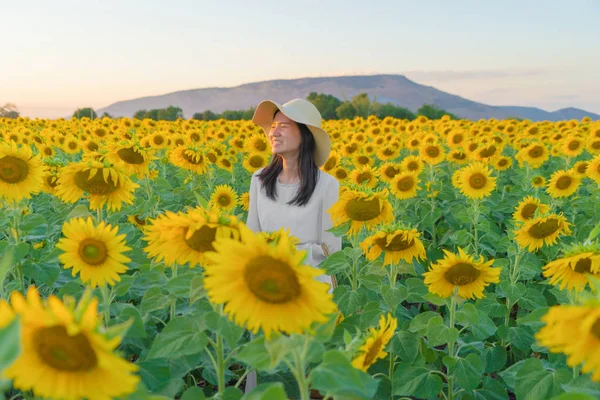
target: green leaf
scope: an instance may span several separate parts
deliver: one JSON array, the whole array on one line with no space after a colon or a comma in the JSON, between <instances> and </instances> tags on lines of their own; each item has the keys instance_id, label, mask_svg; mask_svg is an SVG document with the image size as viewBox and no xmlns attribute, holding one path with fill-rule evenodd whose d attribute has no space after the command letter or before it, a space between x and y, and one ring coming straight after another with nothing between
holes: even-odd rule
<instances>
[{"instance_id":1,"label":"green leaf","mask_svg":"<svg viewBox=\"0 0 600 400\"><path fill-rule=\"evenodd\" d=\"M515 395L520 399L528 400L547 399L563 391L560 385L569 381L572 379L572 373L567 370L553 372L545 370L539 359L527 359L519 370L516 377Z\"/></svg>"},{"instance_id":2,"label":"green leaf","mask_svg":"<svg viewBox=\"0 0 600 400\"><path fill-rule=\"evenodd\" d=\"M130 304L123 304L117 303L112 305L111 310L115 311L115 308L118 316L111 320L111 325L116 325L124 323L131 319L134 320L133 321L127 332L126 336L129 338L146 338L147 336L145 329L144 323L138 309Z\"/></svg>"},{"instance_id":3,"label":"green leaf","mask_svg":"<svg viewBox=\"0 0 600 400\"><path fill-rule=\"evenodd\" d=\"M600 398L600 383L591 381L588 375L578 377L566 384L561 385L562 389L566 392L571 392L584 393L590 395L595 397L593 398Z\"/></svg>"},{"instance_id":4,"label":"green leaf","mask_svg":"<svg viewBox=\"0 0 600 400\"><path fill-rule=\"evenodd\" d=\"M447 305L446 299L443 298L438 295L431 293L429 293L421 297L429 303L439 306L442 306Z\"/></svg>"},{"instance_id":5,"label":"green leaf","mask_svg":"<svg viewBox=\"0 0 600 400\"><path fill-rule=\"evenodd\" d=\"M168 280L164 288L171 294L176 297L185 299L189 297L190 293L190 283L198 274L191 272L193 273L188 273L177 276Z\"/></svg>"},{"instance_id":6,"label":"green leaf","mask_svg":"<svg viewBox=\"0 0 600 400\"><path fill-rule=\"evenodd\" d=\"M20 326L19 319L15 318L12 322L0 330L0 377L2 371L12 364L19 355L21 351L20 332Z\"/></svg>"},{"instance_id":7,"label":"green leaf","mask_svg":"<svg viewBox=\"0 0 600 400\"><path fill-rule=\"evenodd\" d=\"M392 288L389 286L383 286L381 289L381 293L385 304L389 309L393 310L408 297L408 290L404 287L401 286Z\"/></svg>"},{"instance_id":8,"label":"green leaf","mask_svg":"<svg viewBox=\"0 0 600 400\"><path fill-rule=\"evenodd\" d=\"M347 316L352 314L361 308L366 302L366 294L361 290L348 290L349 288L345 286L339 286L334 290L334 294L335 300L343 314ZM340 295L338 299L336 295Z\"/></svg>"},{"instance_id":9,"label":"green leaf","mask_svg":"<svg viewBox=\"0 0 600 400\"><path fill-rule=\"evenodd\" d=\"M448 373L453 375L455 378L457 383L463 388L468 391L474 390L478 387L482 380L483 369L481 357L477 354L471 353L464 358L458 357L453 358L449 357L444 357L443 361L448 368Z\"/></svg>"},{"instance_id":10,"label":"green leaf","mask_svg":"<svg viewBox=\"0 0 600 400\"><path fill-rule=\"evenodd\" d=\"M0 260L0 285L3 285L7 274L10 269L14 264L16 255L16 250L15 246L9 246L7 242L0 242L2 246L3 251Z\"/></svg>"},{"instance_id":11,"label":"green leaf","mask_svg":"<svg viewBox=\"0 0 600 400\"><path fill-rule=\"evenodd\" d=\"M428 295L428 290L424 283L422 279L414 278L410 278L406 280L408 292L407 301L411 303L423 302L423 296Z\"/></svg>"},{"instance_id":12,"label":"green leaf","mask_svg":"<svg viewBox=\"0 0 600 400\"><path fill-rule=\"evenodd\" d=\"M287 400L288 398L283 385L281 382L272 382L258 385L256 388L246 395L241 398L244 400L259 400L263 399L276 400ZM183 398L180 400L184 400Z\"/></svg>"},{"instance_id":13,"label":"green leaf","mask_svg":"<svg viewBox=\"0 0 600 400\"><path fill-rule=\"evenodd\" d=\"M149 313L153 311L165 309L171 305L172 299L167 295L163 294L160 287L152 287L147 290L142 299L140 309L143 315L147 315Z\"/></svg>"},{"instance_id":14,"label":"green leaf","mask_svg":"<svg viewBox=\"0 0 600 400\"><path fill-rule=\"evenodd\" d=\"M525 327L510 327L508 331L508 337L511 345L520 350L524 351L528 351L535 340L533 335L529 329Z\"/></svg>"},{"instance_id":15,"label":"green leaf","mask_svg":"<svg viewBox=\"0 0 600 400\"><path fill-rule=\"evenodd\" d=\"M480 310L477 310L478 318L478 323L475 325L470 325L469 329L474 339L481 341L486 339L495 334L498 329L491 318L484 312Z\"/></svg>"},{"instance_id":16,"label":"green leaf","mask_svg":"<svg viewBox=\"0 0 600 400\"><path fill-rule=\"evenodd\" d=\"M199 353L204 349L208 342L208 338L204 332L198 317L191 314L181 317L177 317L170 321L164 329L158 334L153 343L148 354L148 358L175 358L187 355Z\"/></svg>"},{"instance_id":17,"label":"green leaf","mask_svg":"<svg viewBox=\"0 0 600 400\"><path fill-rule=\"evenodd\" d=\"M509 298L513 302L521 298L526 292L526 286L521 282L517 282L514 286L508 281L502 281L499 286L505 296Z\"/></svg>"},{"instance_id":18,"label":"green leaf","mask_svg":"<svg viewBox=\"0 0 600 400\"><path fill-rule=\"evenodd\" d=\"M347 271L351 266L351 265L348 261L344 252L340 251L341 252L336 252L327 257L323 262L319 264L319 268L324 269L327 275L335 275L343 273Z\"/></svg>"},{"instance_id":19,"label":"green leaf","mask_svg":"<svg viewBox=\"0 0 600 400\"><path fill-rule=\"evenodd\" d=\"M409 331L414 333L418 333L424 335L427 329L428 321L433 318L441 316L437 313L432 311L427 311L417 315L412 319L409 327Z\"/></svg>"},{"instance_id":20,"label":"green leaf","mask_svg":"<svg viewBox=\"0 0 600 400\"><path fill-rule=\"evenodd\" d=\"M414 396L420 398L436 398L442 389L443 383L439 375L433 373L433 371L423 367L411 366L401 362L397 367L392 379L393 394L400 396Z\"/></svg>"},{"instance_id":21,"label":"green leaf","mask_svg":"<svg viewBox=\"0 0 600 400\"><path fill-rule=\"evenodd\" d=\"M337 350L330 350L324 354L322 363L315 368L310 373L310 379L312 384L312 388L331 395L335 398L343 398L348 397L362 399L372 399L377 391L378 383L372 376L360 370L353 367L350 362L342 353Z\"/></svg>"},{"instance_id":22,"label":"green leaf","mask_svg":"<svg viewBox=\"0 0 600 400\"><path fill-rule=\"evenodd\" d=\"M485 348L482 354L482 358L484 363L484 372L487 373L497 372L501 370L506 366L507 358L507 353L505 348L500 346L490 347Z\"/></svg>"},{"instance_id":23,"label":"green leaf","mask_svg":"<svg viewBox=\"0 0 600 400\"><path fill-rule=\"evenodd\" d=\"M193 278L190 283L189 294L189 301L191 305L207 296L207 293L203 285L203 275L198 275Z\"/></svg>"},{"instance_id":24,"label":"green leaf","mask_svg":"<svg viewBox=\"0 0 600 400\"><path fill-rule=\"evenodd\" d=\"M236 359L259 371L266 371L271 372L271 361L270 356L265 346L265 337L260 337L254 339L242 347L240 351L235 356Z\"/></svg>"},{"instance_id":25,"label":"green leaf","mask_svg":"<svg viewBox=\"0 0 600 400\"><path fill-rule=\"evenodd\" d=\"M404 331L400 331L395 335L393 336L390 344L391 352L400 357L401 360L411 365L415 360L419 352L420 340L420 336L412 332Z\"/></svg>"},{"instance_id":26,"label":"green leaf","mask_svg":"<svg viewBox=\"0 0 600 400\"><path fill-rule=\"evenodd\" d=\"M39 241L47 239L47 222L43 215L32 213L34 214L28 214L24 216L19 226L24 235L24 239L31 242Z\"/></svg>"},{"instance_id":27,"label":"green leaf","mask_svg":"<svg viewBox=\"0 0 600 400\"><path fill-rule=\"evenodd\" d=\"M225 400L238 400L242 399L243 395L243 393L240 389L231 386L227 387L226 386L222 399Z\"/></svg>"},{"instance_id":28,"label":"green leaf","mask_svg":"<svg viewBox=\"0 0 600 400\"><path fill-rule=\"evenodd\" d=\"M571 393L563 393L557 396L551 398L553 399L550 400L597 400L598 398L585 393L569 392Z\"/></svg>"},{"instance_id":29,"label":"green leaf","mask_svg":"<svg viewBox=\"0 0 600 400\"><path fill-rule=\"evenodd\" d=\"M541 322L541 317L545 315L548 311L550 307L541 307L523 315L517 317L517 325L529 326L533 329L537 329L543 326L545 323Z\"/></svg>"},{"instance_id":30,"label":"green leaf","mask_svg":"<svg viewBox=\"0 0 600 400\"><path fill-rule=\"evenodd\" d=\"M545 297L539 290L534 287L528 287L524 296L518 299L519 306L526 310L534 311L540 308L547 307L547 301Z\"/></svg>"},{"instance_id":31,"label":"green leaf","mask_svg":"<svg viewBox=\"0 0 600 400\"><path fill-rule=\"evenodd\" d=\"M507 368L507 369L499 373L500 376L510 390L514 392L516 383L517 375L518 371L522 368L523 365L526 360L521 360Z\"/></svg>"},{"instance_id":32,"label":"green leaf","mask_svg":"<svg viewBox=\"0 0 600 400\"><path fill-rule=\"evenodd\" d=\"M475 306L471 303L466 303L456 314L456 322L462 326L475 325L479 324L479 317L478 312Z\"/></svg>"},{"instance_id":33,"label":"green leaf","mask_svg":"<svg viewBox=\"0 0 600 400\"><path fill-rule=\"evenodd\" d=\"M201 388L195 386L193 386L189 388L182 394L180 400L201 400L206 399L205 395Z\"/></svg>"},{"instance_id":34,"label":"green leaf","mask_svg":"<svg viewBox=\"0 0 600 400\"><path fill-rule=\"evenodd\" d=\"M457 328L449 328L445 325L441 316L437 316L428 320L426 335L428 339L429 345L433 347L448 343L449 342L454 341L458 338L459 334Z\"/></svg>"},{"instance_id":35,"label":"green leaf","mask_svg":"<svg viewBox=\"0 0 600 400\"><path fill-rule=\"evenodd\" d=\"M116 283L113 289L117 297L125 296L136 279L136 275L121 275L120 277L120 281Z\"/></svg>"}]
</instances>

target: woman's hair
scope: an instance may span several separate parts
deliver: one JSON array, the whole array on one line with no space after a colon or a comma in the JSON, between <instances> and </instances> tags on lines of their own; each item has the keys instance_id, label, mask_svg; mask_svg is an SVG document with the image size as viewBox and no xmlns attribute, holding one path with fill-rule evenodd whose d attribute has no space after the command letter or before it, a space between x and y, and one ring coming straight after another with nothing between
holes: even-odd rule
<instances>
[{"instance_id":1,"label":"woman's hair","mask_svg":"<svg viewBox=\"0 0 600 400\"><path fill-rule=\"evenodd\" d=\"M301 141L298 159L298 167L300 182L300 187L298 192L294 198L286 204L293 205L303 206L307 204L316 188L319 171L314 158L315 141L311 131L305 124L297 123L301 136ZM283 168L283 158L275 153L270 164L264 168L258 176L266 190L267 197L275 202L277 196L276 187L277 179ZM280 111L275 110L274 117Z\"/></svg>"}]
</instances>

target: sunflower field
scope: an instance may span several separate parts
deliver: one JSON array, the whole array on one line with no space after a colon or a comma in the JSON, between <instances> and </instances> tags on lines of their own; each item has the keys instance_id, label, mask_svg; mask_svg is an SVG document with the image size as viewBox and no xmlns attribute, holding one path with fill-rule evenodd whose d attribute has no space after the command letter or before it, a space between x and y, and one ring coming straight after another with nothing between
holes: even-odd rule
<instances>
[{"instance_id":1,"label":"sunflower field","mask_svg":"<svg viewBox=\"0 0 600 400\"><path fill-rule=\"evenodd\" d=\"M332 153L322 169L340 181L339 201L328 210L334 225L331 231L343 240L342 250L330 255L317 269L304 264L306 254L287 230L255 234L245 226L251 174L270 163L270 145L259 127L248 121L161 121L129 119L59 120L0 119L0 390L7 399L321 399L600 399L600 123L588 119L554 122L503 120L407 120L371 118L323 122L332 140ZM315 278L323 273L335 276L338 284L331 295L328 286ZM243 390L249 375L256 373L258 386L246 395Z\"/></svg>"}]
</instances>

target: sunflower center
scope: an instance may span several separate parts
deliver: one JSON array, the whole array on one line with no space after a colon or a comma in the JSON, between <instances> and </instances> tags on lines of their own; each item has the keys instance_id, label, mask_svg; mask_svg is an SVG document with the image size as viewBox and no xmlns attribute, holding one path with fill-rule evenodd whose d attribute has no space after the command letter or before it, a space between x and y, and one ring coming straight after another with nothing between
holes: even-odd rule
<instances>
[{"instance_id":1,"label":"sunflower center","mask_svg":"<svg viewBox=\"0 0 600 400\"><path fill-rule=\"evenodd\" d=\"M542 178L538 176L539 177L534 177L533 179L533 183L536 185L541 185L543 182Z\"/></svg>"},{"instance_id":2,"label":"sunflower center","mask_svg":"<svg viewBox=\"0 0 600 400\"><path fill-rule=\"evenodd\" d=\"M370 172L361 172L357 177L357 181L358 183L362 183L368 181L372 178L372 176Z\"/></svg>"},{"instance_id":3,"label":"sunflower center","mask_svg":"<svg viewBox=\"0 0 600 400\"><path fill-rule=\"evenodd\" d=\"M264 163L264 159L260 156L256 155L249 159L249 163L252 167L256 168L260 168L263 164Z\"/></svg>"},{"instance_id":4,"label":"sunflower center","mask_svg":"<svg viewBox=\"0 0 600 400\"><path fill-rule=\"evenodd\" d=\"M161 145L163 144L165 140L164 139L161 135L158 135L153 138L153 142L157 145Z\"/></svg>"},{"instance_id":5,"label":"sunflower center","mask_svg":"<svg viewBox=\"0 0 600 400\"><path fill-rule=\"evenodd\" d=\"M54 188L58 185L58 181L55 176L51 175L47 175L49 176L46 176L46 183L47 183L49 187Z\"/></svg>"},{"instance_id":6,"label":"sunflower center","mask_svg":"<svg viewBox=\"0 0 600 400\"><path fill-rule=\"evenodd\" d=\"M324 169L329 170L336 166L336 158L334 157L330 157L324 165Z\"/></svg>"},{"instance_id":7,"label":"sunflower center","mask_svg":"<svg viewBox=\"0 0 600 400\"><path fill-rule=\"evenodd\" d=\"M588 166L588 164L584 162L580 164L579 164L576 169L578 173L582 174L586 173Z\"/></svg>"},{"instance_id":8,"label":"sunflower center","mask_svg":"<svg viewBox=\"0 0 600 400\"><path fill-rule=\"evenodd\" d=\"M437 157L440 153L440 151L438 147L434 146L428 146L426 150L426 154L430 157Z\"/></svg>"},{"instance_id":9,"label":"sunflower center","mask_svg":"<svg viewBox=\"0 0 600 400\"><path fill-rule=\"evenodd\" d=\"M444 274L445 279L449 282L453 284L458 286L467 285L477 280L481 273L478 269L475 268L472 264L468 263L457 263L446 271Z\"/></svg>"},{"instance_id":10,"label":"sunflower center","mask_svg":"<svg viewBox=\"0 0 600 400\"><path fill-rule=\"evenodd\" d=\"M244 278L248 285L251 292L260 299L267 303L278 304L288 303L300 296L301 290L297 275L291 267L286 262L263 255L251 259L246 266L244 273Z\"/></svg>"},{"instance_id":11,"label":"sunflower center","mask_svg":"<svg viewBox=\"0 0 600 400\"><path fill-rule=\"evenodd\" d=\"M544 222L540 222L533 224L529 230L529 234L533 237L537 239L542 239L547 237L555 233L558 229L560 225L558 219L550 219Z\"/></svg>"},{"instance_id":12,"label":"sunflower center","mask_svg":"<svg viewBox=\"0 0 600 400\"><path fill-rule=\"evenodd\" d=\"M218 201L221 206L226 206L230 204L231 202L231 200L229 196L227 195L221 195L220 197L219 195Z\"/></svg>"},{"instance_id":13,"label":"sunflower center","mask_svg":"<svg viewBox=\"0 0 600 400\"><path fill-rule=\"evenodd\" d=\"M585 258L578 260L573 269L576 272L581 274L590 273L591 273L591 269L592 263L590 258Z\"/></svg>"},{"instance_id":14,"label":"sunflower center","mask_svg":"<svg viewBox=\"0 0 600 400\"><path fill-rule=\"evenodd\" d=\"M76 185L81 189L91 194L98 195L107 195L116 191L118 187L114 182L110 173L107 177L105 182L102 171L99 171L90 179L90 170L76 172L74 180Z\"/></svg>"},{"instance_id":15,"label":"sunflower center","mask_svg":"<svg viewBox=\"0 0 600 400\"><path fill-rule=\"evenodd\" d=\"M6 156L0 159L0 181L7 182L5 183L15 184L25 180L28 174L28 167L26 162L16 157L10 156Z\"/></svg>"},{"instance_id":16,"label":"sunflower center","mask_svg":"<svg viewBox=\"0 0 600 400\"><path fill-rule=\"evenodd\" d=\"M349 218L355 221L368 221L375 218L379 216L381 212L381 206L378 198L366 199L357 198L351 200L347 203L345 207L345 211Z\"/></svg>"},{"instance_id":17,"label":"sunflower center","mask_svg":"<svg viewBox=\"0 0 600 400\"><path fill-rule=\"evenodd\" d=\"M377 356L382 349L382 345L383 345L381 336L378 336L373 342L369 348L365 355L363 366L370 366L375 361Z\"/></svg>"},{"instance_id":18,"label":"sunflower center","mask_svg":"<svg viewBox=\"0 0 600 400\"><path fill-rule=\"evenodd\" d=\"M540 157L543 153L543 149L539 146L534 146L534 147L530 149L528 153L530 157L535 158Z\"/></svg>"},{"instance_id":19,"label":"sunflower center","mask_svg":"<svg viewBox=\"0 0 600 400\"><path fill-rule=\"evenodd\" d=\"M489 157L493 156L496 152L496 147L492 145L492 146L489 147L481 151L480 154L483 157Z\"/></svg>"},{"instance_id":20,"label":"sunflower center","mask_svg":"<svg viewBox=\"0 0 600 400\"><path fill-rule=\"evenodd\" d=\"M457 160L462 160L466 159L466 154L462 152L456 152L453 154L453 158Z\"/></svg>"},{"instance_id":21,"label":"sunflower center","mask_svg":"<svg viewBox=\"0 0 600 400\"><path fill-rule=\"evenodd\" d=\"M88 264L94 266L99 265L103 263L107 260L108 256L108 251L106 245L103 241L91 238L86 238L79 243L78 253L82 260Z\"/></svg>"},{"instance_id":22,"label":"sunflower center","mask_svg":"<svg viewBox=\"0 0 600 400\"><path fill-rule=\"evenodd\" d=\"M254 147L257 151L261 151L261 152L266 150L267 146L265 142L261 140L254 142Z\"/></svg>"},{"instance_id":23,"label":"sunflower center","mask_svg":"<svg viewBox=\"0 0 600 400\"><path fill-rule=\"evenodd\" d=\"M600 318L598 318L594 323L591 328L591 332L599 341L600 339Z\"/></svg>"},{"instance_id":24,"label":"sunflower center","mask_svg":"<svg viewBox=\"0 0 600 400\"><path fill-rule=\"evenodd\" d=\"M414 187L415 183L413 178L411 176L407 176L400 179L399 179L396 185L397 189L400 191L405 192L410 190Z\"/></svg>"},{"instance_id":25,"label":"sunflower center","mask_svg":"<svg viewBox=\"0 0 600 400\"><path fill-rule=\"evenodd\" d=\"M410 171L415 171L419 169L419 164L415 162L409 162L406 167Z\"/></svg>"},{"instance_id":26,"label":"sunflower center","mask_svg":"<svg viewBox=\"0 0 600 400\"><path fill-rule=\"evenodd\" d=\"M184 151L182 155L182 158L186 160L189 163L195 165L202 164L203 162L203 156L200 154L190 151Z\"/></svg>"},{"instance_id":27,"label":"sunflower center","mask_svg":"<svg viewBox=\"0 0 600 400\"><path fill-rule=\"evenodd\" d=\"M387 177L392 178L398 173L399 173L399 171L396 167L392 166L388 166L385 170L384 173Z\"/></svg>"},{"instance_id":28,"label":"sunflower center","mask_svg":"<svg viewBox=\"0 0 600 400\"><path fill-rule=\"evenodd\" d=\"M213 243L216 237L217 228L213 228L208 226L209 225L205 225L196 231L188 238L184 241L194 250L199 252L214 251ZM184 232L184 238L186 237L188 232L189 228L186 228Z\"/></svg>"},{"instance_id":29,"label":"sunflower center","mask_svg":"<svg viewBox=\"0 0 600 400\"><path fill-rule=\"evenodd\" d=\"M389 251L394 252L402 251L410 248L414 246L414 239L408 240L404 238L403 239L403 235L396 235L388 245L387 243L387 238L380 238L376 240L376 244L385 251Z\"/></svg>"},{"instance_id":30,"label":"sunflower center","mask_svg":"<svg viewBox=\"0 0 600 400\"><path fill-rule=\"evenodd\" d=\"M574 140L576 141L571 141L568 145L569 150L577 150L580 146L580 145L579 141Z\"/></svg>"},{"instance_id":31,"label":"sunflower center","mask_svg":"<svg viewBox=\"0 0 600 400\"><path fill-rule=\"evenodd\" d=\"M128 148L123 148L117 151L117 153L121 160L122 160L129 164L144 164L144 158L140 152L136 151L132 146Z\"/></svg>"},{"instance_id":32,"label":"sunflower center","mask_svg":"<svg viewBox=\"0 0 600 400\"><path fill-rule=\"evenodd\" d=\"M557 180L556 185L557 188L562 190L567 189L570 185L571 187L572 179L568 176L562 176Z\"/></svg>"},{"instance_id":33,"label":"sunflower center","mask_svg":"<svg viewBox=\"0 0 600 400\"><path fill-rule=\"evenodd\" d=\"M487 178L484 174L480 173L473 173L469 178L469 184L472 188L477 189L481 189L485 186L487 182Z\"/></svg>"},{"instance_id":34,"label":"sunflower center","mask_svg":"<svg viewBox=\"0 0 600 400\"><path fill-rule=\"evenodd\" d=\"M386 156L390 156L394 154L394 153L393 149L387 148L386 147L383 151L383 155Z\"/></svg>"},{"instance_id":35,"label":"sunflower center","mask_svg":"<svg viewBox=\"0 0 600 400\"><path fill-rule=\"evenodd\" d=\"M362 165L364 165L368 164L370 160L369 157L364 156L360 156L357 158L357 162Z\"/></svg>"},{"instance_id":36,"label":"sunflower center","mask_svg":"<svg viewBox=\"0 0 600 400\"><path fill-rule=\"evenodd\" d=\"M525 219L531 219L533 218L538 207L536 204L529 203L524 206L521 212L521 216Z\"/></svg>"},{"instance_id":37,"label":"sunflower center","mask_svg":"<svg viewBox=\"0 0 600 400\"><path fill-rule=\"evenodd\" d=\"M336 170L335 174L338 179L342 180L346 179L347 175L347 173L346 171L342 169L337 169L339 170Z\"/></svg>"},{"instance_id":38,"label":"sunflower center","mask_svg":"<svg viewBox=\"0 0 600 400\"><path fill-rule=\"evenodd\" d=\"M98 358L87 337L81 333L71 336L67 332L64 326L54 326L37 329L33 335L33 345L37 354L44 363L57 370L75 372L85 372L93 370L98 365Z\"/></svg>"},{"instance_id":39,"label":"sunflower center","mask_svg":"<svg viewBox=\"0 0 600 400\"><path fill-rule=\"evenodd\" d=\"M462 142L463 138L463 136L459 134L452 136L452 143L454 144L458 144Z\"/></svg>"},{"instance_id":40,"label":"sunflower center","mask_svg":"<svg viewBox=\"0 0 600 400\"><path fill-rule=\"evenodd\" d=\"M498 166L503 167L507 165L508 163L507 159L500 159L498 162Z\"/></svg>"}]
</instances>

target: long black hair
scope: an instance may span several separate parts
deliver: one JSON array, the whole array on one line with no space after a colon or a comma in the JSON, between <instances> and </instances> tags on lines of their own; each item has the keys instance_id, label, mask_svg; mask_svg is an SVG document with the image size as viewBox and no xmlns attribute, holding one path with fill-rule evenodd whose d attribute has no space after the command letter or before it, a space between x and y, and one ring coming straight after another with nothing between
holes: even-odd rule
<instances>
[{"instance_id":1,"label":"long black hair","mask_svg":"<svg viewBox=\"0 0 600 400\"><path fill-rule=\"evenodd\" d=\"M301 136L301 141L298 159L298 167L300 182L300 187L295 197L286 204L302 206L306 205L310 199L316 187L319 174L319 169L316 164L314 157L314 151L316 144L311 131L305 124L297 123ZM266 190L267 197L274 201L277 197L276 185L278 176L283 169L283 159L280 155L274 154L269 165L264 168L258 176ZM276 110L273 117L280 111Z\"/></svg>"}]
</instances>

